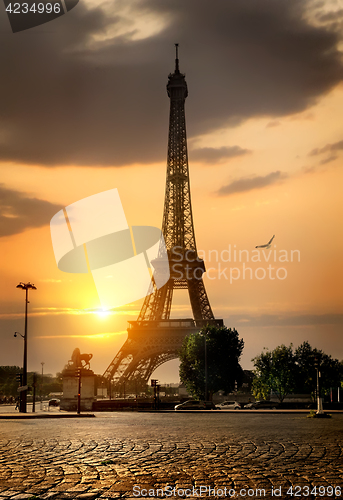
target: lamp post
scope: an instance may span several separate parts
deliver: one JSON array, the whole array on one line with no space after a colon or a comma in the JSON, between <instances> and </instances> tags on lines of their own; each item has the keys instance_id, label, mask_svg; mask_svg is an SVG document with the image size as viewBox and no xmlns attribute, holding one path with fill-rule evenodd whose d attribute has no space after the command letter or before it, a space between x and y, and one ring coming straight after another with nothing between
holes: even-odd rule
<instances>
[{"instance_id":1,"label":"lamp post","mask_svg":"<svg viewBox=\"0 0 343 500\"><path fill-rule=\"evenodd\" d=\"M204 337L205 345L205 401L209 400L208 399L208 377L207 360L207 338L205 333Z\"/></svg>"},{"instance_id":2,"label":"lamp post","mask_svg":"<svg viewBox=\"0 0 343 500\"><path fill-rule=\"evenodd\" d=\"M205 331L204 333L200 333L204 338L204 345L205 371L205 401L207 401L208 387L208 377L207 358L207 336Z\"/></svg>"},{"instance_id":3,"label":"lamp post","mask_svg":"<svg viewBox=\"0 0 343 500\"><path fill-rule=\"evenodd\" d=\"M24 347L23 370L23 387L26 387L22 392L22 396L20 402L20 412L26 413L27 409L27 351L27 306L29 302L28 299L28 289L36 290L37 289L34 284L29 283L31 282L25 283L21 282L15 287L25 290L25 324L24 343Z\"/></svg>"},{"instance_id":4,"label":"lamp post","mask_svg":"<svg viewBox=\"0 0 343 500\"><path fill-rule=\"evenodd\" d=\"M320 385L319 380L321 376L321 374L319 370L320 364L320 356L316 357L314 361L314 365L316 369L317 381L317 386L316 390L317 394L317 410L316 414L319 415L320 415L324 414L322 402L322 400L320 396Z\"/></svg>"},{"instance_id":5,"label":"lamp post","mask_svg":"<svg viewBox=\"0 0 343 500\"><path fill-rule=\"evenodd\" d=\"M40 384L41 393L41 401L40 408L42 411L43 407L43 379L44 381L43 376L43 367L45 363L43 362L41 362L42 367L41 378L42 376L41 381L41 386Z\"/></svg>"}]
</instances>

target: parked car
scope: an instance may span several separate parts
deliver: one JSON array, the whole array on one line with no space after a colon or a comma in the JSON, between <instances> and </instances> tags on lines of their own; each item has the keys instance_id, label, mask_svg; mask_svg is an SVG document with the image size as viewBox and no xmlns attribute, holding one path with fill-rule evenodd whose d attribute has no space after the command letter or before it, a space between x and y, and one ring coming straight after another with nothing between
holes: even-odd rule
<instances>
[{"instance_id":1,"label":"parked car","mask_svg":"<svg viewBox=\"0 0 343 500\"><path fill-rule=\"evenodd\" d=\"M225 401L221 403L216 405L215 405L217 409L223 409L234 410L241 409L241 404L235 401Z\"/></svg>"},{"instance_id":2,"label":"parked car","mask_svg":"<svg viewBox=\"0 0 343 500\"><path fill-rule=\"evenodd\" d=\"M245 408L243 409L275 409L278 407L278 403L273 402L273 401L260 400L255 402L249 403L243 407Z\"/></svg>"},{"instance_id":3,"label":"parked car","mask_svg":"<svg viewBox=\"0 0 343 500\"><path fill-rule=\"evenodd\" d=\"M209 401L208 401L187 400L186 402L179 404L174 407L174 410L207 410L216 409L216 407L213 402Z\"/></svg>"},{"instance_id":4,"label":"parked car","mask_svg":"<svg viewBox=\"0 0 343 500\"><path fill-rule=\"evenodd\" d=\"M52 406L59 406L60 404L60 400L58 399L51 399L48 401L48 405L49 407Z\"/></svg>"}]
</instances>

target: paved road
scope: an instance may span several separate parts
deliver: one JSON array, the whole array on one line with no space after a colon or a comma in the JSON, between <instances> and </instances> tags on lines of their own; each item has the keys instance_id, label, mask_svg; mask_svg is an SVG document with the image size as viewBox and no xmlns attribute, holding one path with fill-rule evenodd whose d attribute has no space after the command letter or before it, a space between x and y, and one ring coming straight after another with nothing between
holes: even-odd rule
<instances>
[{"instance_id":1,"label":"paved road","mask_svg":"<svg viewBox=\"0 0 343 500\"><path fill-rule=\"evenodd\" d=\"M42 499L88 499L137 498L145 496L196 498L244 497L257 498L343 498L343 414L337 414L331 419L308 419L302 415L253 414L249 412L223 413L219 415L211 412L200 414L165 413L161 414L125 413L111 413L97 414L96 418L77 420L2 420L0 424L0 500L24 500L35 496Z\"/></svg>"}]
</instances>

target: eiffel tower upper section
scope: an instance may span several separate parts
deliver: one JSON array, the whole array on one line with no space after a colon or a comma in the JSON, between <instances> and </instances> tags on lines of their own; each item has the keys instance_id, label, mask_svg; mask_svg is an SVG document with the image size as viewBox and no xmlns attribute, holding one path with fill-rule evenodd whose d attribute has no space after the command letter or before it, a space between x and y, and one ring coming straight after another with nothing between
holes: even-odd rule
<instances>
[{"instance_id":1,"label":"eiffel tower upper section","mask_svg":"<svg viewBox=\"0 0 343 500\"><path fill-rule=\"evenodd\" d=\"M167 92L170 99L170 110L167 167L165 197L162 230L168 253L170 272L170 278L164 287L147 296L142 307L138 320L153 321L164 319L169 319L170 315L173 290L182 288L188 289L194 318L198 327L215 320L206 292L202 278L205 268L203 260L198 257L193 222L190 187L185 116L185 100L188 95L188 90L185 75L179 71L178 44L176 46L175 71L168 76ZM154 263L158 272L158 261Z\"/></svg>"},{"instance_id":2,"label":"eiffel tower upper section","mask_svg":"<svg viewBox=\"0 0 343 500\"><path fill-rule=\"evenodd\" d=\"M189 250L196 251L196 246L192 214L189 174L187 144L185 114L185 100L188 95L187 85L184 74L180 73L179 68L179 63L178 54L176 51L175 70L168 78L167 91L170 101L170 109L169 130L166 183L165 200L162 230L168 251L178 246L184 250ZM178 46L175 47L177 52Z\"/></svg>"}]
</instances>

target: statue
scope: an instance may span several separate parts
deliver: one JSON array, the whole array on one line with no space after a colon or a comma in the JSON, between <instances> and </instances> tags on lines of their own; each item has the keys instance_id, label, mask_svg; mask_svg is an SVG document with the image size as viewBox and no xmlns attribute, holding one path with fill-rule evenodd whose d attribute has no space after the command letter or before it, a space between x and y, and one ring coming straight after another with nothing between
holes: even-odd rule
<instances>
[{"instance_id":1,"label":"statue","mask_svg":"<svg viewBox=\"0 0 343 500\"><path fill-rule=\"evenodd\" d=\"M82 410L92 410L92 407L95 400L95 376L90 367L90 361L94 354L87 353L81 354L80 349L79 348L75 348L72 353L71 358L67 363L62 371L63 383L63 397L61 398L60 407L63 410L71 411ZM81 392L79 392L81 380Z\"/></svg>"},{"instance_id":2,"label":"statue","mask_svg":"<svg viewBox=\"0 0 343 500\"><path fill-rule=\"evenodd\" d=\"M90 369L90 360L92 359L93 355L94 354L81 354L80 350L79 348L75 348L69 361L67 366L69 369L71 368L75 369L80 368Z\"/></svg>"},{"instance_id":3,"label":"statue","mask_svg":"<svg viewBox=\"0 0 343 500\"><path fill-rule=\"evenodd\" d=\"M90 360L92 359L93 355L94 354L89 354L85 353L80 355L80 360L85 362L85 365L84 363L83 368L90 369Z\"/></svg>"}]
</instances>

